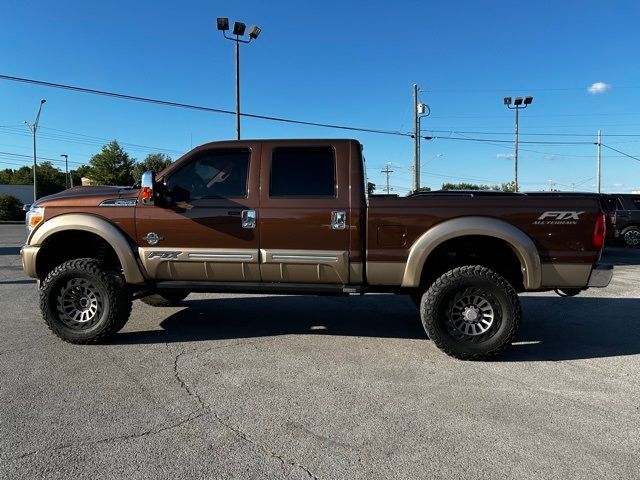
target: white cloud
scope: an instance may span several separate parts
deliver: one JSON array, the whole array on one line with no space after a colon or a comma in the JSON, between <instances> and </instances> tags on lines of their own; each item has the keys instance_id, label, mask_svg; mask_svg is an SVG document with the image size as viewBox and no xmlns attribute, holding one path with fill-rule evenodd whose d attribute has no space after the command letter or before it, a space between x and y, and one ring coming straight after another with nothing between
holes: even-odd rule
<instances>
[{"instance_id":1,"label":"white cloud","mask_svg":"<svg viewBox=\"0 0 640 480\"><path fill-rule=\"evenodd\" d=\"M546 154L544 158L547 160L551 161L556 159L556 155L552 154Z\"/></svg>"},{"instance_id":2,"label":"white cloud","mask_svg":"<svg viewBox=\"0 0 640 480\"><path fill-rule=\"evenodd\" d=\"M587 88L588 92L592 94L600 94L604 93L610 89L612 85L602 82L596 82L591 85Z\"/></svg>"},{"instance_id":3,"label":"white cloud","mask_svg":"<svg viewBox=\"0 0 640 480\"><path fill-rule=\"evenodd\" d=\"M514 158L514 154L508 153L500 153L496 155L496 158L505 159L510 159Z\"/></svg>"}]
</instances>

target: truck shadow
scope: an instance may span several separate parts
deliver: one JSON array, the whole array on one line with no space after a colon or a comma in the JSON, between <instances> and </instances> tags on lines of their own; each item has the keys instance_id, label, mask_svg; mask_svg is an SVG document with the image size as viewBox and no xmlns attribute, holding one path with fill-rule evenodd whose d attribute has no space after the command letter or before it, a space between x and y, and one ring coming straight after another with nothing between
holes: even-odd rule
<instances>
[{"instance_id":1,"label":"truck shadow","mask_svg":"<svg viewBox=\"0 0 640 480\"><path fill-rule=\"evenodd\" d=\"M601 263L617 265L640 265L640 249L636 248L628 248L617 246L607 246L604 251L602 256Z\"/></svg>"},{"instance_id":2,"label":"truck shadow","mask_svg":"<svg viewBox=\"0 0 640 480\"><path fill-rule=\"evenodd\" d=\"M353 298L304 296L254 296L214 299L188 299L183 302L183 309L171 315L161 322L162 330L130 332L123 332L114 339L115 344L138 344L206 341L283 335L327 335L409 339L426 339L417 311L407 296L371 295ZM499 361L559 361L640 354L640 331L636 328L640 318L640 298L617 298L529 296L523 297L524 319L518 338L512 347Z\"/></svg>"}]
</instances>

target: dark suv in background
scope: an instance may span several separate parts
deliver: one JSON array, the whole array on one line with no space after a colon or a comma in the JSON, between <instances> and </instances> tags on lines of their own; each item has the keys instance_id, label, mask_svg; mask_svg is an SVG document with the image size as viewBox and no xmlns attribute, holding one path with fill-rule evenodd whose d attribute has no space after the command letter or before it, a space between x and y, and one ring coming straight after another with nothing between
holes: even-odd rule
<instances>
[{"instance_id":1,"label":"dark suv in background","mask_svg":"<svg viewBox=\"0 0 640 480\"><path fill-rule=\"evenodd\" d=\"M640 194L607 194L603 196L607 204L610 223L613 227L614 235L615 239L622 242L626 247L640 247Z\"/></svg>"}]
</instances>

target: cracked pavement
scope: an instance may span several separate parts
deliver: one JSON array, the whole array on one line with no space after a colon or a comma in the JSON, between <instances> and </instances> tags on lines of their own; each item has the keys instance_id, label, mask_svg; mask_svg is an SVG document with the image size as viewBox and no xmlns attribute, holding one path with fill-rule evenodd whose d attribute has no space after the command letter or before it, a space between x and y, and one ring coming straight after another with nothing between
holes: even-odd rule
<instances>
[{"instance_id":1,"label":"cracked pavement","mask_svg":"<svg viewBox=\"0 0 640 480\"><path fill-rule=\"evenodd\" d=\"M609 289L593 290L570 299L544 293L523 296L524 322L517 343L502 360L488 363L459 362L442 355L424 336L415 310L407 297L380 295L352 298L219 295L192 294L180 307L154 308L135 301L131 320L111 344L99 346L74 346L60 341L47 331L38 311L36 285L24 277L16 251L23 239L23 227L1 225L0 234L0 478L146 479L203 478L315 478L324 479L383 478L634 478L640 466L640 370L640 332L636 326L640 319L640 253L609 248L605 257L620 265Z\"/></svg>"}]
</instances>

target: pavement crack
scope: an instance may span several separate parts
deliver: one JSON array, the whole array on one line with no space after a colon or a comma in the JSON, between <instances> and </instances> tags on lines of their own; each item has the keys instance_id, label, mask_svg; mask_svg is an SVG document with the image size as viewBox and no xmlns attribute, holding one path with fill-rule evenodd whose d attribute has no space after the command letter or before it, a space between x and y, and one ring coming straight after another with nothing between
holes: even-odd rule
<instances>
[{"instance_id":1,"label":"pavement crack","mask_svg":"<svg viewBox=\"0 0 640 480\"><path fill-rule=\"evenodd\" d=\"M138 432L122 435L108 437L86 442L76 442L59 445L49 448L34 450L12 457L2 459L3 463L5 461L21 460L41 453L47 453L54 452L70 448L87 447L107 443L136 439L160 433L177 428L201 417L209 414L209 412L199 409L192 412L182 419L174 423Z\"/></svg>"},{"instance_id":2,"label":"pavement crack","mask_svg":"<svg viewBox=\"0 0 640 480\"><path fill-rule=\"evenodd\" d=\"M211 411L212 415L220 424L240 438L275 459L279 461L284 465L288 465L302 470L311 478L315 480L319 480L319 478L309 470L309 468L293 460L287 458L270 449L268 446L253 439L246 433L239 428L233 425L224 419L215 411Z\"/></svg>"},{"instance_id":3,"label":"pavement crack","mask_svg":"<svg viewBox=\"0 0 640 480\"><path fill-rule=\"evenodd\" d=\"M200 410L204 412L209 413L215 418L217 422L236 436L271 457L279 461L284 466L289 466L303 470L309 477L315 480L320 480L309 468L272 450L266 445L254 439L248 434L225 419L218 413L202 398L198 392L183 379L180 373L180 358L184 355L191 352L183 350L174 356L173 369L173 375L180 386L189 396L196 399L200 406ZM213 348L198 353L200 353L222 347L215 347ZM256 343L254 342L240 342L233 345L244 343ZM168 344L166 344L167 348L170 351Z\"/></svg>"}]
</instances>

